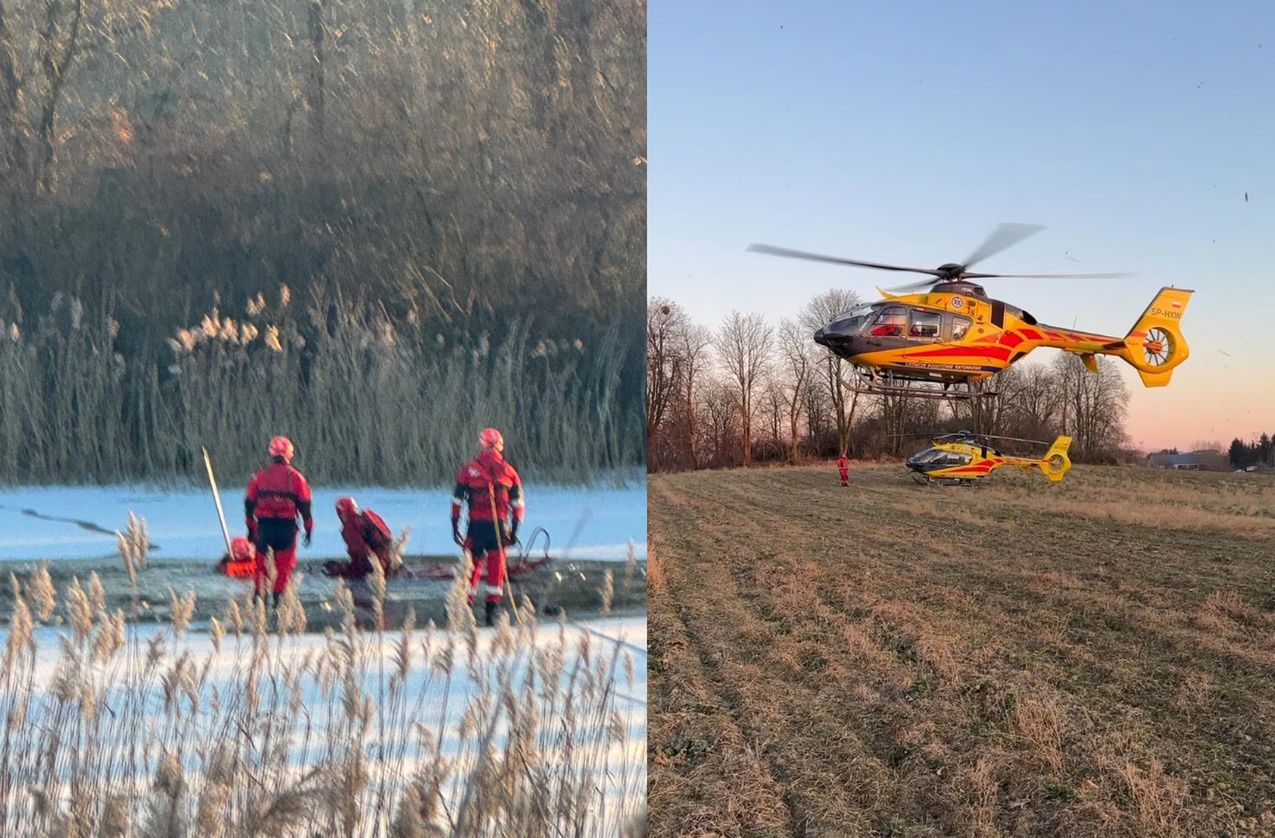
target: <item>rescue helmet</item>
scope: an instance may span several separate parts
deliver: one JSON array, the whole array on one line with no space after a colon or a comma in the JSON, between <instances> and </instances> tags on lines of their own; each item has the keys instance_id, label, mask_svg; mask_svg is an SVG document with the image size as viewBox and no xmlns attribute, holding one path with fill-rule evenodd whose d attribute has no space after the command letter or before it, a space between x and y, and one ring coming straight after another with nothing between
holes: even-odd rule
<instances>
[{"instance_id":1,"label":"rescue helmet","mask_svg":"<svg viewBox=\"0 0 1275 838\"><path fill-rule=\"evenodd\" d=\"M353 497L346 496L338 499L335 503L335 509L339 518L343 521L350 515L357 511L357 503Z\"/></svg>"},{"instance_id":2,"label":"rescue helmet","mask_svg":"<svg viewBox=\"0 0 1275 838\"><path fill-rule=\"evenodd\" d=\"M254 558L254 548L251 542L246 538L241 536L233 539L230 546L231 550L231 557L233 561L246 561Z\"/></svg>"},{"instance_id":3,"label":"rescue helmet","mask_svg":"<svg viewBox=\"0 0 1275 838\"><path fill-rule=\"evenodd\" d=\"M504 443L502 435L500 431L494 428L484 428L479 435L479 440L480 446L484 449L493 449L497 451L502 451Z\"/></svg>"},{"instance_id":4,"label":"rescue helmet","mask_svg":"<svg viewBox=\"0 0 1275 838\"><path fill-rule=\"evenodd\" d=\"M270 443L268 451L271 457L283 457L285 461L291 461L294 454L294 447L291 441L285 436L275 436Z\"/></svg>"}]
</instances>

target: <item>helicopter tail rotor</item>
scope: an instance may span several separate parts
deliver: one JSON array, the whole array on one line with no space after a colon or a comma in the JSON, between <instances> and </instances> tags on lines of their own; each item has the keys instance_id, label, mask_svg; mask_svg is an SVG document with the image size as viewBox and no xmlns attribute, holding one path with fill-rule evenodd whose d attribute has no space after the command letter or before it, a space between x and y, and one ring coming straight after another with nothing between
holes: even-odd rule
<instances>
[{"instance_id":1,"label":"helicopter tail rotor","mask_svg":"<svg viewBox=\"0 0 1275 838\"><path fill-rule=\"evenodd\" d=\"M1190 300L1191 290L1163 287L1125 338L1123 350L1119 354L1137 370L1146 387L1167 386L1174 368L1187 359L1189 348L1180 330L1180 323Z\"/></svg>"},{"instance_id":2,"label":"helicopter tail rotor","mask_svg":"<svg viewBox=\"0 0 1275 838\"><path fill-rule=\"evenodd\" d=\"M1038 464L1039 468L1051 482L1060 482L1072 465L1067 453L1072 440L1071 436L1059 436Z\"/></svg>"}]
</instances>

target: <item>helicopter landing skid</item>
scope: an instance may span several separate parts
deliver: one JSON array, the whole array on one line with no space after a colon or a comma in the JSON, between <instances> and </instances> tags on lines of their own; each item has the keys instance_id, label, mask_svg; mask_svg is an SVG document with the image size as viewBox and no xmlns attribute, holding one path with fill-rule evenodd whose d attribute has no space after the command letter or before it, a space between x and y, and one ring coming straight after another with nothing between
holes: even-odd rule
<instances>
[{"instance_id":1,"label":"helicopter landing skid","mask_svg":"<svg viewBox=\"0 0 1275 838\"><path fill-rule=\"evenodd\" d=\"M926 474L912 472L911 477L918 485L934 487L953 486L965 486L970 487L974 485L975 480L956 478L934 478Z\"/></svg>"},{"instance_id":2,"label":"helicopter landing skid","mask_svg":"<svg viewBox=\"0 0 1275 838\"><path fill-rule=\"evenodd\" d=\"M875 379L863 376L850 388L856 393L881 396L893 396L942 400L949 401L966 401L999 396L999 391L991 390L974 390L969 383L953 383L946 384L921 380ZM936 389L936 385L940 385L943 389Z\"/></svg>"}]
</instances>

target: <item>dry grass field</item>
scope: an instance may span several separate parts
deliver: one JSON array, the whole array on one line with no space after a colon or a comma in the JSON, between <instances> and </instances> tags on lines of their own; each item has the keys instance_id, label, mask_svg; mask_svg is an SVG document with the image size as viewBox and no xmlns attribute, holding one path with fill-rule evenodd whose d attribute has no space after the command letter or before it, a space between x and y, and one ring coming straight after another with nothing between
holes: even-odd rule
<instances>
[{"instance_id":1,"label":"dry grass field","mask_svg":"<svg viewBox=\"0 0 1275 838\"><path fill-rule=\"evenodd\" d=\"M1275 481L1261 477L1078 466L1058 487L1037 475L997 473L981 486L918 487L896 466L855 466L848 489L825 467L654 475L649 483L650 829L657 836L1275 835Z\"/></svg>"}]
</instances>

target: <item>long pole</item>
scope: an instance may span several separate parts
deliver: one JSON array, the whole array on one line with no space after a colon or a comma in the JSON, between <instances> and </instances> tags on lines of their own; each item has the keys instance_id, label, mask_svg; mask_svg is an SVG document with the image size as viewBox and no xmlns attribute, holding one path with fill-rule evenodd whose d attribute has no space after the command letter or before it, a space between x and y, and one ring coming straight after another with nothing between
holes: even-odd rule
<instances>
[{"instance_id":1,"label":"long pole","mask_svg":"<svg viewBox=\"0 0 1275 838\"><path fill-rule=\"evenodd\" d=\"M227 555L232 557L231 541L222 504L217 486L209 453L206 448L202 448L203 457L209 480L211 489L226 547Z\"/></svg>"}]
</instances>

